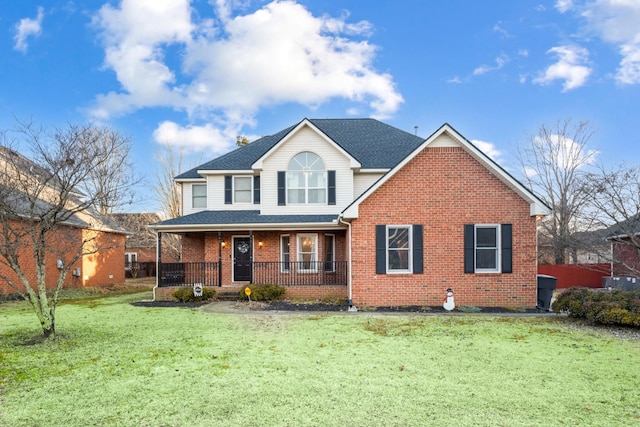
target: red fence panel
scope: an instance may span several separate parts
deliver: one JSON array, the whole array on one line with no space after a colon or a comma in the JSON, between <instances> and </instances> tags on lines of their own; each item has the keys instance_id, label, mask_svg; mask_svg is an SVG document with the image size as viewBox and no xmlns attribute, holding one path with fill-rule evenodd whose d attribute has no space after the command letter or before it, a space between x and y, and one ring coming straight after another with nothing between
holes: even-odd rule
<instances>
[{"instance_id":1,"label":"red fence panel","mask_svg":"<svg viewBox=\"0 0 640 427\"><path fill-rule=\"evenodd\" d=\"M557 277L557 288L583 287L598 288L602 288L602 278L610 276L611 272L611 264L607 263L602 263L598 264L576 264L554 265L538 265L538 274L543 274Z\"/></svg>"}]
</instances>

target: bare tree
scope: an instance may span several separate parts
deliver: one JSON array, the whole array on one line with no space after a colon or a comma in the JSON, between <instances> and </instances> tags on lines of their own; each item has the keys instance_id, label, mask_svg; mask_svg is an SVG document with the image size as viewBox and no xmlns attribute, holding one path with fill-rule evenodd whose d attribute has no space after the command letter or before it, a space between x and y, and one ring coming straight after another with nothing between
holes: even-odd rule
<instances>
[{"instance_id":1,"label":"bare tree","mask_svg":"<svg viewBox=\"0 0 640 427\"><path fill-rule=\"evenodd\" d=\"M135 173L135 169L130 159L131 153L130 139L108 127L97 127L90 125L77 130L83 133L78 137L92 145L100 146L102 150L109 150L111 153L108 159L89 172L88 178L83 184L85 193L95 195L95 206L101 214L109 215L125 206L135 202L135 197L134 187L141 182L142 178Z\"/></svg>"},{"instance_id":2,"label":"bare tree","mask_svg":"<svg viewBox=\"0 0 640 427\"><path fill-rule=\"evenodd\" d=\"M581 210L585 207L587 193L583 187L581 178L585 172L585 168L593 163L597 152L587 148L588 143L594 132L588 121L573 122L568 119L551 126L542 124L536 134L530 135L526 144L519 147L518 158L527 184L553 211L551 215L541 223L541 231L552 246L555 264L564 264L568 252L572 247L572 234L580 229L579 224Z\"/></svg>"},{"instance_id":3,"label":"bare tree","mask_svg":"<svg viewBox=\"0 0 640 427\"><path fill-rule=\"evenodd\" d=\"M97 186L95 194L84 194L83 190L88 187L87 178L100 171L115 180L120 174L120 170L105 168L111 161L111 157L119 148L120 138L105 140L94 137L100 131L91 125L71 125L51 132L25 123L18 123L18 129L12 132L3 132L0 141L0 278L27 301L35 311L46 338L55 334L55 315L59 294L70 271L83 256L114 247L122 243L122 238L111 232L118 228L94 208L103 189ZM53 260L57 267L52 296L47 293L47 260ZM30 153L28 158L20 153Z\"/></svg>"},{"instance_id":4,"label":"bare tree","mask_svg":"<svg viewBox=\"0 0 640 427\"><path fill-rule=\"evenodd\" d=\"M156 181L155 186L155 193L157 200L161 207L162 213L166 219L175 218L181 215L181 199L180 188L173 179L181 172L184 158L184 151L181 149L176 152L170 145L166 150L158 156L155 174ZM181 240L179 236L172 234L167 234L163 239L162 244L163 250L169 253L173 259L181 259Z\"/></svg>"},{"instance_id":5,"label":"bare tree","mask_svg":"<svg viewBox=\"0 0 640 427\"><path fill-rule=\"evenodd\" d=\"M157 159L157 167L155 171L156 182L154 187L156 198L166 218L175 218L180 216L181 202L181 197L178 185L175 183L174 178L181 172L184 156L183 150L176 151L171 147L167 147L165 151L160 154Z\"/></svg>"},{"instance_id":6,"label":"bare tree","mask_svg":"<svg viewBox=\"0 0 640 427\"><path fill-rule=\"evenodd\" d=\"M596 228L606 230L605 234L617 244L621 251L614 252L612 261L623 265L626 269L635 274L640 274L640 265L629 261L633 259L640 259L640 167L623 164L616 167L608 169L601 165L597 172L586 174L583 181L584 188L588 195L589 208L585 213L585 220L590 222ZM629 252L635 252L635 257L622 256ZM612 256L608 252L606 256Z\"/></svg>"}]
</instances>

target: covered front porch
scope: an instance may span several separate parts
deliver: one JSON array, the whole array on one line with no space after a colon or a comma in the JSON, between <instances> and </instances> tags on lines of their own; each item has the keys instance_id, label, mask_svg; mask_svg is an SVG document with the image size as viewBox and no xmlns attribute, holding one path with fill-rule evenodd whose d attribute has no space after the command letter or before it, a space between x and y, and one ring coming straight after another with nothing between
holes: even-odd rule
<instances>
[{"instance_id":1,"label":"covered front porch","mask_svg":"<svg viewBox=\"0 0 640 427\"><path fill-rule=\"evenodd\" d=\"M348 298L349 270L346 230L333 221L328 224L299 224L295 227L267 226L229 229L228 225L216 230L212 225L208 230L194 230L189 227L173 227L169 230L158 229L158 247L162 248L162 237L168 233L180 235L182 240L182 262L164 262L158 257L157 289L161 295L170 295L172 288L197 284L218 288L218 294L230 294L239 291L250 284L254 285L271 284L287 287L287 298Z\"/></svg>"}]
</instances>

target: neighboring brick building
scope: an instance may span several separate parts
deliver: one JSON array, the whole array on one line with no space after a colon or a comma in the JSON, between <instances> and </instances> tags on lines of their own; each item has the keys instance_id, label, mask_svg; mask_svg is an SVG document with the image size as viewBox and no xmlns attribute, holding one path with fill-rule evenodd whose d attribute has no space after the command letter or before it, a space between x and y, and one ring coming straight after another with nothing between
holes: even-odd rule
<instances>
[{"instance_id":1,"label":"neighboring brick building","mask_svg":"<svg viewBox=\"0 0 640 427\"><path fill-rule=\"evenodd\" d=\"M136 276L140 277L155 276L156 260L157 237L155 231L149 228L149 225L160 221L161 217L156 213L118 213L111 215L112 219L122 227L130 232L126 237L124 255L127 277L131 276L132 266L137 265ZM180 254L180 240L178 236L170 235L165 240L162 257L164 262L178 262Z\"/></svg>"},{"instance_id":2,"label":"neighboring brick building","mask_svg":"<svg viewBox=\"0 0 640 427\"><path fill-rule=\"evenodd\" d=\"M183 196L183 216L152 225L161 235L174 232L183 236L182 267L159 274L158 298L169 294L171 286L198 282L235 290L248 283L277 283L287 286L288 297L343 297L358 306L441 305L448 287L453 288L458 305L530 307L536 306L536 219L549 213L548 207L447 123L425 140L372 119L305 119L296 125L256 141L175 177Z\"/></svg>"},{"instance_id":3,"label":"neighboring brick building","mask_svg":"<svg viewBox=\"0 0 640 427\"><path fill-rule=\"evenodd\" d=\"M64 209L57 206L58 182L43 169L15 151L0 148L0 162L5 178L22 174L22 179L30 185L41 186L38 194L51 197L48 199L21 197L24 193L5 185L1 196L7 198L3 201L14 210L3 211L0 223L0 244L4 248L18 247L16 262L33 288L37 289L35 257L33 241L30 237L31 232L38 229L39 224L51 219L42 212L52 212L61 215L67 209L71 209L68 217L65 221L55 223L55 229L46 232L45 275L47 288L54 288L60 276L61 265L71 266L63 285L69 287L98 287L124 282L124 244L127 231L107 217L90 208L75 209L82 203L80 194L70 192L64 200ZM0 256L0 296L17 293L9 286L8 281L15 283L24 291L22 284L7 258ZM0 251L10 257L13 251ZM13 156L11 161L5 160L8 156Z\"/></svg>"}]
</instances>

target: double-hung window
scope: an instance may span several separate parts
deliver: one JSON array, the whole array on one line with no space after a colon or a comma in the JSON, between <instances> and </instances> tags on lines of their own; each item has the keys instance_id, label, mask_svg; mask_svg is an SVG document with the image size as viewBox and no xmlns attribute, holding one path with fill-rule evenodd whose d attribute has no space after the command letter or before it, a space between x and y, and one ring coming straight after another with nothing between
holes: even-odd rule
<instances>
[{"instance_id":1,"label":"double-hung window","mask_svg":"<svg viewBox=\"0 0 640 427\"><path fill-rule=\"evenodd\" d=\"M419 224L412 225L376 225L376 274L423 274L423 226Z\"/></svg>"},{"instance_id":2,"label":"double-hung window","mask_svg":"<svg viewBox=\"0 0 640 427\"><path fill-rule=\"evenodd\" d=\"M466 224L464 227L464 273L512 273L512 224Z\"/></svg>"},{"instance_id":3,"label":"double-hung window","mask_svg":"<svg viewBox=\"0 0 640 427\"><path fill-rule=\"evenodd\" d=\"M499 248L500 234L500 227L497 225L475 225L475 272L499 272L500 258Z\"/></svg>"},{"instance_id":4,"label":"double-hung window","mask_svg":"<svg viewBox=\"0 0 640 427\"><path fill-rule=\"evenodd\" d=\"M287 204L327 204L327 172L321 158L315 154L310 152L301 152L290 161L286 175Z\"/></svg>"},{"instance_id":5,"label":"double-hung window","mask_svg":"<svg viewBox=\"0 0 640 427\"><path fill-rule=\"evenodd\" d=\"M318 259L317 246L317 234L297 234L297 253L298 267L299 271L310 272L317 272L317 263Z\"/></svg>"},{"instance_id":6,"label":"double-hung window","mask_svg":"<svg viewBox=\"0 0 640 427\"><path fill-rule=\"evenodd\" d=\"M207 204L206 190L207 188L206 184L192 184L192 208L206 208Z\"/></svg>"},{"instance_id":7,"label":"double-hung window","mask_svg":"<svg viewBox=\"0 0 640 427\"><path fill-rule=\"evenodd\" d=\"M387 233L387 252L387 272L392 273L412 273L412 267L410 261L412 259L411 252L411 226L405 225L388 225L386 229Z\"/></svg>"},{"instance_id":8,"label":"double-hung window","mask_svg":"<svg viewBox=\"0 0 640 427\"><path fill-rule=\"evenodd\" d=\"M252 203L252 177L242 177L236 176L233 183L234 199L234 203Z\"/></svg>"}]
</instances>

